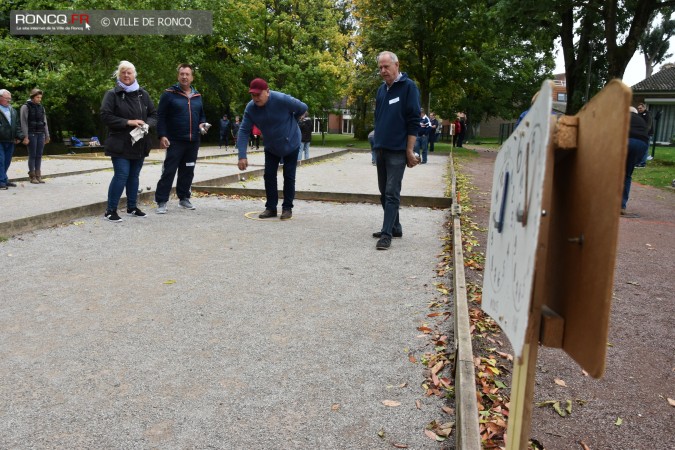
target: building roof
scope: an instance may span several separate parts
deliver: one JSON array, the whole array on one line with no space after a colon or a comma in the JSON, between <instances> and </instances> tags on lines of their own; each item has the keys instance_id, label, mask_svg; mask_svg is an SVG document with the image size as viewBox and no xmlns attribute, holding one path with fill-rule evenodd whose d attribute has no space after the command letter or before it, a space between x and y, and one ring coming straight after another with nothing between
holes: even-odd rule
<instances>
[{"instance_id":1,"label":"building roof","mask_svg":"<svg viewBox=\"0 0 675 450\"><path fill-rule=\"evenodd\" d=\"M632 90L636 92L675 91L675 67L668 68L664 69L632 86Z\"/></svg>"}]
</instances>

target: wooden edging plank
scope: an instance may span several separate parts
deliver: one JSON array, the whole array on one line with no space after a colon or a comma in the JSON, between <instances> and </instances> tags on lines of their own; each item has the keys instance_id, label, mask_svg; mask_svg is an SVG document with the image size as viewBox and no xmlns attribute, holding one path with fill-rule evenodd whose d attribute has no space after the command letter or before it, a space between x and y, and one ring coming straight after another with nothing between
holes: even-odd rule
<instances>
[{"instance_id":1,"label":"wooden edging plank","mask_svg":"<svg viewBox=\"0 0 675 450\"><path fill-rule=\"evenodd\" d=\"M464 266L460 216L459 208L453 210L453 249L454 263L453 278L455 298L455 326L454 335L456 348L455 377L456 419L457 423L456 438L456 448L464 450L481 450L481 442L475 379L475 373L472 348ZM454 162L451 154L450 158L451 184L451 199L457 198L456 191L456 179L454 171Z\"/></svg>"}]
</instances>

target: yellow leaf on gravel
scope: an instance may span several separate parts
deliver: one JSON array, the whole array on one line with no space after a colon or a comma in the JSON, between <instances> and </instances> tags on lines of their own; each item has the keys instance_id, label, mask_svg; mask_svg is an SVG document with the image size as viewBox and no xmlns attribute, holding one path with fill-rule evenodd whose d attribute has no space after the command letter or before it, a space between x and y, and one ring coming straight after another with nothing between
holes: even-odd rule
<instances>
[{"instance_id":1,"label":"yellow leaf on gravel","mask_svg":"<svg viewBox=\"0 0 675 450\"><path fill-rule=\"evenodd\" d=\"M392 407L396 407L401 405L401 403L397 401L391 400L383 400L382 402L385 406Z\"/></svg>"},{"instance_id":2,"label":"yellow leaf on gravel","mask_svg":"<svg viewBox=\"0 0 675 450\"><path fill-rule=\"evenodd\" d=\"M667 398L668 402L671 406L675 407L675 400L670 398Z\"/></svg>"},{"instance_id":3,"label":"yellow leaf on gravel","mask_svg":"<svg viewBox=\"0 0 675 450\"><path fill-rule=\"evenodd\" d=\"M554 379L555 384L556 384L563 387L567 387L566 382L562 380L557 378Z\"/></svg>"},{"instance_id":4,"label":"yellow leaf on gravel","mask_svg":"<svg viewBox=\"0 0 675 450\"><path fill-rule=\"evenodd\" d=\"M621 426L622 424L622 418L618 417L615 423L616 426Z\"/></svg>"},{"instance_id":5,"label":"yellow leaf on gravel","mask_svg":"<svg viewBox=\"0 0 675 450\"><path fill-rule=\"evenodd\" d=\"M168 285L175 284L176 282L176 280L168 280L163 283L164 284Z\"/></svg>"},{"instance_id":6,"label":"yellow leaf on gravel","mask_svg":"<svg viewBox=\"0 0 675 450\"><path fill-rule=\"evenodd\" d=\"M336 403L331 406L331 409L334 411L336 411L340 409L341 405Z\"/></svg>"}]
</instances>

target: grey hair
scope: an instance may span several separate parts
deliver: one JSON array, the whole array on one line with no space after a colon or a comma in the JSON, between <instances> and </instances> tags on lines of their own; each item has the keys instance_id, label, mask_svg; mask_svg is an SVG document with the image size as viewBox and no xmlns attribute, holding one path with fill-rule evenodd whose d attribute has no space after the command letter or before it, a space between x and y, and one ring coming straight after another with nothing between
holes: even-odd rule
<instances>
[{"instance_id":1,"label":"grey hair","mask_svg":"<svg viewBox=\"0 0 675 450\"><path fill-rule=\"evenodd\" d=\"M635 113L637 114L638 112L636 108L632 106L631 107L630 105L629 110L631 113Z\"/></svg>"},{"instance_id":2,"label":"grey hair","mask_svg":"<svg viewBox=\"0 0 675 450\"><path fill-rule=\"evenodd\" d=\"M0 89L0 96L4 96L6 94L11 93L6 89Z\"/></svg>"},{"instance_id":3,"label":"grey hair","mask_svg":"<svg viewBox=\"0 0 675 450\"><path fill-rule=\"evenodd\" d=\"M388 55L393 63L397 63L398 61L398 59L397 55L390 51L383 51L379 53L376 59L378 64L382 56Z\"/></svg>"},{"instance_id":4,"label":"grey hair","mask_svg":"<svg viewBox=\"0 0 675 450\"><path fill-rule=\"evenodd\" d=\"M119 77L119 73L124 69L132 69L135 78L137 74L135 67L131 62L124 60L122 60L119 65L117 69L113 74L113 75L117 80Z\"/></svg>"}]
</instances>

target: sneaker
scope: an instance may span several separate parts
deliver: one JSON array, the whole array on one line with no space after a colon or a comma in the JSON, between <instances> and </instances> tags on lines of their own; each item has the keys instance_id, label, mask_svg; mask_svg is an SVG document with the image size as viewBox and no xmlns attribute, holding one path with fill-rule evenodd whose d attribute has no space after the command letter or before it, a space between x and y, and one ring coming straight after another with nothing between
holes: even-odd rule
<instances>
[{"instance_id":1,"label":"sneaker","mask_svg":"<svg viewBox=\"0 0 675 450\"><path fill-rule=\"evenodd\" d=\"M158 206L156 213L159 214L165 214L168 212L167 203L165 202L160 202L159 201Z\"/></svg>"},{"instance_id":2,"label":"sneaker","mask_svg":"<svg viewBox=\"0 0 675 450\"><path fill-rule=\"evenodd\" d=\"M0 190L8 190L8 186L5 184L1 184L0 186Z\"/></svg>"},{"instance_id":3,"label":"sneaker","mask_svg":"<svg viewBox=\"0 0 675 450\"><path fill-rule=\"evenodd\" d=\"M381 250L387 250L391 245L391 238L387 236L382 236L378 241L376 245L376 249Z\"/></svg>"},{"instance_id":4,"label":"sneaker","mask_svg":"<svg viewBox=\"0 0 675 450\"><path fill-rule=\"evenodd\" d=\"M179 206L183 207L183 208L191 210L195 210L196 209L191 203L189 199L181 199L179 202Z\"/></svg>"},{"instance_id":5,"label":"sneaker","mask_svg":"<svg viewBox=\"0 0 675 450\"><path fill-rule=\"evenodd\" d=\"M636 167L634 168L645 168L646 166L646 164L639 164L634 166Z\"/></svg>"},{"instance_id":6,"label":"sneaker","mask_svg":"<svg viewBox=\"0 0 675 450\"><path fill-rule=\"evenodd\" d=\"M648 162L649 161L653 160L653 158L650 154L647 158Z\"/></svg>"},{"instance_id":7,"label":"sneaker","mask_svg":"<svg viewBox=\"0 0 675 450\"><path fill-rule=\"evenodd\" d=\"M142 212L139 208L135 207L136 208L127 209L127 214L131 216L141 217L145 217L147 216L146 213Z\"/></svg>"},{"instance_id":8,"label":"sneaker","mask_svg":"<svg viewBox=\"0 0 675 450\"><path fill-rule=\"evenodd\" d=\"M6 184L7 187L17 187L17 185L15 183L11 182L8 181Z\"/></svg>"},{"instance_id":9,"label":"sneaker","mask_svg":"<svg viewBox=\"0 0 675 450\"><path fill-rule=\"evenodd\" d=\"M292 218L292 210L290 209L283 209L280 218L280 220L287 220Z\"/></svg>"},{"instance_id":10,"label":"sneaker","mask_svg":"<svg viewBox=\"0 0 675 450\"><path fill-rule=\"evenodd\" d=\"M275 210L266 209L266 210L262 212L259 216L259 218L263 219L267 218L276 217L277 215L277 211Z\"/></svg>"},{"instance_id":11,"label":"sneaker","mask_svg":"<svg viewBox=\"0 0 675 450\"><path fill-rule=\"evenodd\" d=\"M106 211L104 216L108 221L115 222L121 222L122 220L115 209L115 211L107 210L109 211Z\"/></svg>"},{"instance_id":12,"label":"sneaker","mask_svg":"<svg viewBox=\"0 0 675 450\"><path fill-rule=\"evenodd\" d=\"M398 238L402 237L402 231L393 231L392 233L393 237ZM375 238L379 238L378 239L382 237L382 233L380 232L375 232L371 235Z\"/></svg>"}]
</instances>

